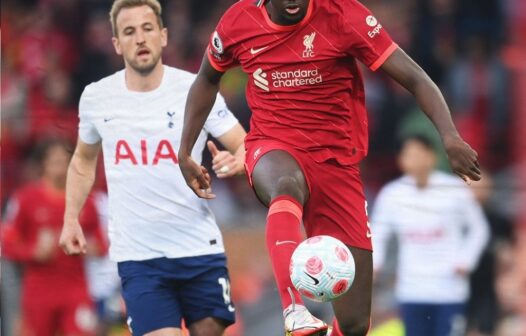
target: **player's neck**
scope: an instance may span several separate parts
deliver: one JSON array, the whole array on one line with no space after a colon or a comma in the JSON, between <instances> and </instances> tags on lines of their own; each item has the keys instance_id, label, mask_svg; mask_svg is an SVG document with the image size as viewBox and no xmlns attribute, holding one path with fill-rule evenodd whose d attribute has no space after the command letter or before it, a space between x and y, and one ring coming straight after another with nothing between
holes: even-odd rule
<instances>
[{"instance_id":1,"label":"player's neck","mask_svg":"<svg viewBox=\"0 0 526 336\"><path fill-rule=\"evenodd\" d=\"M413 176L414 180L415 178L416 185L418 189L425 189L428 185L430 174L425 173L423 174L418 174Z\"/></svg>"},{"instance_id":2,"label":"player's neck","mask_svg":"<svg viewBox=\"0 0 526 336\"><path fill-rule=\"evenodd\" d=\"M49 177L43 176L42 180L47 189L53 193L62 194L65 190L66 182L66 178L62 179L56 178L56 179Z\"/></svg>"},{"instance_id":3,"label":"player's neck","mask_svg":"<svg viewBox=\"0 0 526 336\"><path fill-rule=\"evenodd\" d=\"M164 72L164 66L160 60L151 72L145 74L139 72L128 66L126 67L125 72L125 81L127 89L131 91L142 92L147 92L152 91L158 88L161 84L163 78Z\"/></svg>"}]
</instances>

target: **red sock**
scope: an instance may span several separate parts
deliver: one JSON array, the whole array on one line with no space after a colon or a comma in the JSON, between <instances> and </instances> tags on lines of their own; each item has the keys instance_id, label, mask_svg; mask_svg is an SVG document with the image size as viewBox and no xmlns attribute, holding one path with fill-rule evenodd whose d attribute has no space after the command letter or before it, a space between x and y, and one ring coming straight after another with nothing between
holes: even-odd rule
<instances>
[{"instance_id":1,"label":"red sock","mask_svg":"<svg viewBox=\"0 0 526 336\"><path fill-rule=\"evenodd\" d=\"M303 209L302 205L292 197L287 195L277 197L270 203L269 210L267 217L266 236L266 240L270 258L283 309L289 306L292 302L288 288L292 289L296 304L303 304L302 298L291 282L289 270L290 260L295 249L303 239L300 228Z\"/></svg>"},{"instance_id":2,"label":"red sock","mask_svg":"<svg viewBox=\"0 0 526 336\"><path fill-rule=\"evenodd\" d=\"M333 319L333 329L331 335L332 336L343 336L343 333L340 331L339 326L336 319Z\"/></svg>"}]
</instances>

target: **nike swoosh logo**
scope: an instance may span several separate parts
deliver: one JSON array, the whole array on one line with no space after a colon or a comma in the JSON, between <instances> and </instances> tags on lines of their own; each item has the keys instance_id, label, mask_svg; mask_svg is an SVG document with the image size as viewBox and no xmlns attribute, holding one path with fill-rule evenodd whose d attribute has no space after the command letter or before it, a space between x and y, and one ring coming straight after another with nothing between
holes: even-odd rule
<instances>
[{"instance_id":1,"label":"nike swoosh logo","mask_svg":"<svg viewBox=\"0 0 526 336\"><path fill-rule=\"evenodd\" d=\"M253 55L258 53L262 51L267 48L269 47L267 46L265 46L263 47L255 49L253 48L250 49L250 53Z\"/></svg>"},{"instance_id":2,"label":"nike swoosh logo","mask_svg":"<svg viewBox=\"0 0 526 336\"><path fill-rule=\"evenodd\" d=\"M306 272L304 272L306 275L314 281L314 285L318 285L320 281Z\"/></svg>"},{"instance_id":3,"label":"nike swoosh logo","mask_svg":"<svg viewBox=\"0 0 526 336\"><path fill-rule=\"evenodd\" d=\"M288 243L297 244L296 242L292 241L276 241L275 245L277 246Z\"/></svg>"},{"instance_id":4,"label":"nike swoosh logo","mask_svg":"<svg viewBox=\"0 0 526 336\"><path fill-rule=\"evenodd\" d=\"M108 122L116 118L104 118L104 122Z\"/></svg>"}]
</instances>

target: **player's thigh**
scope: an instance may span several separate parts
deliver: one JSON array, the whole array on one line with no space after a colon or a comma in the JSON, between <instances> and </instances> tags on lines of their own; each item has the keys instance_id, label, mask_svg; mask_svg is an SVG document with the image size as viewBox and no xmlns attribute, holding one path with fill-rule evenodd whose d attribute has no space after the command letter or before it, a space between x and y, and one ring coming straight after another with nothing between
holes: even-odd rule
<instances>
[{"instance_id":1,"label":"player's thigh","mask_svg":"<svg viewBox=\"0 0 526 336\"><path fill-rule=\"evenodd\" d=\"M254 189L260 199L267 207L272 199L280 195L289 195L297 199L300 203L304 204L308 198L309 192L308 185L301 166L291 153L281 150L273 150L263 154L255 165L251 177Z\"/></svg>"},{"instance_id":2,"label":"player's thigh","mask_svg":"<svg viewBox=\"0 0 526 336\"><path fill-rule=\"evenodd\" d=\"M169 284L162 274L151 273L152 269L156 270L151 264L152 261L142 261L138 262L124 262L118 264L119 273L122 283L122 293L125 303L128 317L127 320L128 325L133 334L138 335L142 335L157 331L164 329L180 329L182 316L180 304L176 291Z\"/></svg>"},{"instance_id":3,"label":"player's thigh","mask_svg":"<svg viewBox=\"0 0 526 336\"><path fill-rule=\"evenodd\" d=\"M321 163L313 163L306 165L311 194L307 203L304 207L304 214L303 218L307 236L327 235L338 239L347 245L372 251L371 235L368 225L365 197L358 167L342 167L333 160Z\"/></svg>"},{"instance_id":4,"label":"player's thigh","mask_svg":"<svg viewBox=\"0 0 526 336\"><path fill-rule=\"evenodd\" d=\"M349 247L354 258L356 268L354 281L349 291L339 298L332 302L333 308L340 327L342 331L351 329L354 330L367 330L370 322L372 286L372 252L367 250L353 247Z\"/></svg>"},{"instance_id":5,"label":"player's thigh","mask_svg":"<svg viewBox=\"0 0 526 336\"><path fill-rule=\"evenodd\" d=\"M215 266L208 269L197 276L188 280L180 282L179 289L179 296L183 317L188 327L192 332L192 336L197 335L218 336L222 335L225 328L235 322L235 308L230 295L230 281L226 266Z\"/></svg>"},{"instance_id":6,"label":"player's thigh","mask_svg":"<svg viewBox=\"0 0 526 336\"><path fill-rule=\"evenodd\" d=\"M193 323L189 326L190 336L219 336L223 335L225 330L225 326L224 321L213 317L208 317L201 320L197 321Z\"/></svg>"}]
</instances>

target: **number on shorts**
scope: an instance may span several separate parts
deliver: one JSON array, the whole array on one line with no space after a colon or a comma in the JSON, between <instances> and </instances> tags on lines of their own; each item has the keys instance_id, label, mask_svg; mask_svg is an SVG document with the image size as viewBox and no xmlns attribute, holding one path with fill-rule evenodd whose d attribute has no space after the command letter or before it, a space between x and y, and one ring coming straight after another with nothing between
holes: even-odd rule
<instances>
[{"instance_id":1,"label":"number on shorts","mask_svg":"<svg viewBox=\"0 0 526 336\"><path fill-rule=\"evenodd\" d=\"M223 297L226 305L230 304L231 302L231 289L229 280L225 278L221 277L222 278L218 278L218 283L222 286L223 292Z\"/></svg>"}]
</instances>

